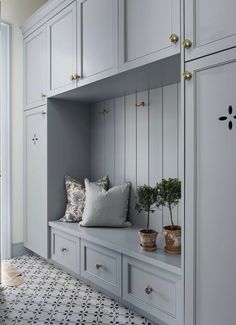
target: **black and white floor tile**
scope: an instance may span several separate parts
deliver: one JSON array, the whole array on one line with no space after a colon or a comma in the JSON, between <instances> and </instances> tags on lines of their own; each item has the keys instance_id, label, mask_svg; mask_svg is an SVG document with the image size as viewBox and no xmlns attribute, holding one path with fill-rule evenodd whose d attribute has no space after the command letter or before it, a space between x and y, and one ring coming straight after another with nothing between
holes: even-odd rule
<instances>
[{"instance_id":1,"label":"black and white floor tile","mask_svg":"<svg viewBox=\"0 0 236 325\"><path fill-rule=\"evenodd\" d=\"M118 324L152 325L149 321L105 295L71 276L60 269L35 256L29 255L9 260L9 263L24 275L24 284L17 287L8 288L0 293L0 325L17 324L22 325L31 324L35 324L39 325L44 324L67 325L106 324Z\"/></svg>"}]
</instances>

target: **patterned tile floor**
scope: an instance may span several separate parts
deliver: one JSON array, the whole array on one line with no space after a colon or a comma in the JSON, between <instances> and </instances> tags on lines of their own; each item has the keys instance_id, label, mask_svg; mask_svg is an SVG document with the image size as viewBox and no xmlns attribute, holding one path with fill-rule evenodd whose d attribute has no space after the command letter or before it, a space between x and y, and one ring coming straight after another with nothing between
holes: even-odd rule
<instances>
[{"instance_id":1,"label":"patterned tile floor","mask_svg":"<svg viewBox=\"0 0 236 325\"><path fill-rule=\"evenodd\" d=\"M0 293L0 324L38 324L73 325L78 324L82 325L89 324L119 324L152 325L149 321L133 312L110 298L80 281L56 267L48 263L44 260L35 256L28 255L21 257L9 260L10 264L23 274L25 282L20 286L12 288L8 288Z\"/></svg>"}]
</instances>

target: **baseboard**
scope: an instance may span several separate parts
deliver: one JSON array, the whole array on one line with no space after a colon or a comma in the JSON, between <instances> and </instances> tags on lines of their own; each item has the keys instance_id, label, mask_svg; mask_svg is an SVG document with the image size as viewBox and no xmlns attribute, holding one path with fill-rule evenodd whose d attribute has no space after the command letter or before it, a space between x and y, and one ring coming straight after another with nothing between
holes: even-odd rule
<instances>
[{"instance_id":1,"label":"baseboard","mask_svg":"<svg viewBox=\"0 0 236 325\"><path fill-rule=\"evenodd\" d=\"M24 247L24 243L22 242L16 242L18 243L13 243L12 246L12 256L13 258L16 257L22 256L28 254L32 254L32 252L26 248Z\"/></svg>"}]
</instances>

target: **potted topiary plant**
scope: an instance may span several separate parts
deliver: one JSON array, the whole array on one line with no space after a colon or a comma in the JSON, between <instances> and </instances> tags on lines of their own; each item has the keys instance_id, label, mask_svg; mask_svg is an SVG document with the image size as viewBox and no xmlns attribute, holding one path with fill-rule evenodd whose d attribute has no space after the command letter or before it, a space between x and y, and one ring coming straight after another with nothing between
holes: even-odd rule
<instances>
[{"instance_id":1,"label":"potted topiary plant","mask_svg":"<svg viewBox=\"0 0 236 325\"><path fill-rule=\"evenodd\" d=\"M176 178L169 178L168 180L164 179L156 186L157 198L157 207L161 206L166 207L169 209L171 225L164 226L164 233L166 245L165 247L165 251L172 254L181 254L181 227L177 225L174 225L173 218L173 208L178 205L181 197L181 182Z\"/></svg>"},{"instance_id":2,"label":"potted topiary plant","mask_svg":"<svg viewBox=\"0 0 236 325\"><path fill-rule=\"evenodd\" d=\"M147 251L155 251L156 249L156 242L157 234L158 234L155 230L151 229L149 229L149 225L150 213L154 213L156 206L156 189L146 185L137 188L137 202L135 207L138 212L145 211L147 214L147 222L146 227L145 229L141 229L138 233L140 238L141 243L140 246L142 250Z\"/></svg>"}]
</instances>

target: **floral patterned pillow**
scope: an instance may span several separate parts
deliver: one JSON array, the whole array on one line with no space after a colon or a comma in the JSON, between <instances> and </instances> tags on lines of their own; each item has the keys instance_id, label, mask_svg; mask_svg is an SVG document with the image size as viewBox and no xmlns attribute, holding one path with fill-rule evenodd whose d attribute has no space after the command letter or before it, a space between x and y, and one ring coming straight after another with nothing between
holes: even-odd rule
<instances>
[{"instance_id":1,"label":"floral patterned pillow","mask_svg":"<svg viewBox=\"0 0 236 325\"><path fill-rule=\"evenodd\" d=\"M65 176L65 183L68 203L67 204L65 213L64 217L60 219L60 221L65 222L78 222L82 220L82 217L85 205L85 194L86 194L84 186L81 183L69 176ZM104 177L94 182L98 185L102 187L106 190L108 189L108 177Z\"/></svg>"}]
</instances>

